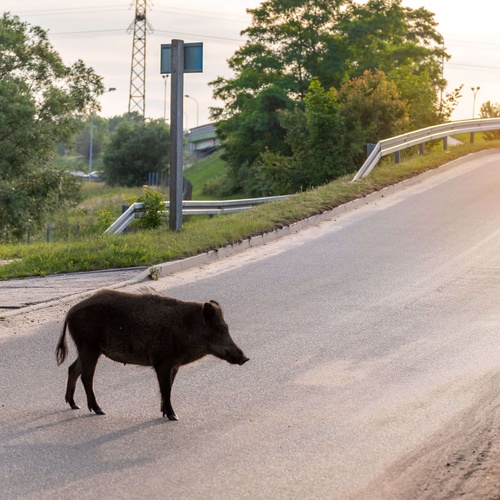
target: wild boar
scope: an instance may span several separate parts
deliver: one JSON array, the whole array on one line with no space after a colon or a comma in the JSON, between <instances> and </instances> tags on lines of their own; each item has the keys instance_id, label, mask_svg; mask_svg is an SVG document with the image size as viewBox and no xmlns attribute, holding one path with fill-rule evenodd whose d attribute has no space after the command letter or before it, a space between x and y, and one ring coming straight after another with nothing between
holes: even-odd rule
<instances>
[{"instance_id":1,"label":"wild boar","mask_svg":"<svg viewBox=\"0 0 500 500\"><path fill-rule=\"evenodd\" d=\"M178 420L171 403L171 388L180 366L190 363L210 354L234 364L243 365L248 359L232 339L219 304L213 301L203 303L182 301L152 293L133 294L109 290L102 290L75 305L68 311L56 349L57 365L61 364L69 354L66 333L67 328L78 350L78 357L69 367L65 399L72 409L79 409L74 400L74 395L77 379L81 376L87 397L88 409L98 414L105 414L97 403L93 388L93 379L99 356L103 354L114 361L153 367L156 371L161 393L161 412L171 420Z\"/></svg>"}]
</instances>

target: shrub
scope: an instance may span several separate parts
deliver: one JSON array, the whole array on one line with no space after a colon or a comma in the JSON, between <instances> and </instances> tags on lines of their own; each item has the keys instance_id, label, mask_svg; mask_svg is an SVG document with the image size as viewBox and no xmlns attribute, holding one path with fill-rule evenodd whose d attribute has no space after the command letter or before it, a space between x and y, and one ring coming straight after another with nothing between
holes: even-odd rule
<instances>
[{"instance_id":1,"label":"shrub","mask_svg":"<svg viewBox=\"0 0 500 500\"><path fill-rule=\"evenodd\" d=\"M163 224L165 216L164 217L165 207L162 194L152 189L145 189L144 194L137 199L138 202L144 203L143 214L138 223L139 227L146 229L155 229L159 227Z\"/></svg>"}]
</instances>

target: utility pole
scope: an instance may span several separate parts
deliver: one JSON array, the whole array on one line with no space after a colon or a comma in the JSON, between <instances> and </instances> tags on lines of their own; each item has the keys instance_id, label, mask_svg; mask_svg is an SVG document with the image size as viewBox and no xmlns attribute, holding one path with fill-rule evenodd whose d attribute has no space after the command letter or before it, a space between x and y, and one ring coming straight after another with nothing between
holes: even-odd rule
<instances>
[{"instance_id":1,"label":"utility pole","mask_svg":"<svg viewBox=\"0 0 500 500\"><path fill-rule=\"evenodd\" d=\"M93 166L93 138L94 120L94 116L92 113L91 117L90 132L89 154L89 161L88 178L89 183L91 179L91 174ZM117 89L113 87L111 87L104 91L103 93L115 91Z\"/></svg>"},{"instance_id":2,"label":"utility pole","mask_svg":"<svg viewBox=\"0 0 500 500\"><path fill-rule=\"evenodd\" d=\"M196 105L197 114L196 115L196 125L198 128L199 124L199 106L198 102L195 98L191 96L186 94L185 97L190 99L194 101Z\"/></svg>"},{"instance_id":3,"label":"utility pole","mask_svg":"<svg viewBox=\"0 0 500 500\"><path fill-rule=\"evenodd\" d=\"M129 32L133 30L133 42L131 68L129 100L128 113L136 111L144 118L145 114L146 74L146 37L148 30L151 32L152 28L147 21L147 16L148 0L135 0L135 15L133 23L129 26Z\"/></svg>"},{"instance_id":4,"label":"utility pole","mask_svg":"<svg viewBox=\"0 0 500 500\"><path fill-rule=\"evenodd\" d=\"M164 115L163 120L166 124L167 120L167 89L168 75L164 74L166 75L162 75L162 77L164 81Z\"/></svg>"},{"instance_id":5,"label":"utility pole","mask_svg":"<svg viewBox=\"0 0 500 500\"><path fill-rule=\"evenodd\" d=\"M474 120L475 116L475 110L476 98L477 94L480 89L480 87L478 86L476 87L471 87L471 91L473 92L473 106L472 117Z\"/></svg>"}]
</instances>

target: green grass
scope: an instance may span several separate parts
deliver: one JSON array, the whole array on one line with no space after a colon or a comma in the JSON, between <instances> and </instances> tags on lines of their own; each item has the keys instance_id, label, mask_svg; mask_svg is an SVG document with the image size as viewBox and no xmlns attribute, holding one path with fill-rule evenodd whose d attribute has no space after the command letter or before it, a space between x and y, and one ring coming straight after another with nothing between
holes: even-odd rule
<instances>
[{"instance_id":1,"label":"green grass","mask_svg":"<svg viewBox=\"0 0 500 500\"><path fill-rule=\"evenodd\" d=\"M269 203L242 213L220 216L210 219L203 217L185 218L182 232L171 232L165 227L151 231L143 231L125 235L107 236L100 234L73 242L39 243L28 245L0 245L0 259L16 259L11 263L0 267L0 279L112 268L121 268L143 265L148 266L197 254L264 233L325 211L347 202L437 167L447 162L473 152L500 146L500 141L485 143L476 138L476 144L466 144L452 148L446 152L436 148L424 156L416 156L396 165L391 158L385 158L368 177L351 184L352 173L331 183L278 202ZM89 186L88 190L99 188Z\"/></svg>"},{"instance_id":2,"label":"green grass","mask_svg":"<svg viewBox=\"0 0 500 500\"><path fill-rule=\"evenodd\" d=\"M108 187L104 183L84 182L82 186L82 192L84 200L78 207L87 211L108 210L115 214L121 214L121 205L129 205L145 192L143 187L137 187L129 188L120 186ZM158 188L168 200L168 189L163 187Z\"/></svg>"},{"instance_id":3,"label":"green grass","mask_svg":"<svg viewBox=\"0 0 500 500\"><path fill-rule=\"evenodd\" d=\"M184 175L193 185L193 194L192 198L195 200L204 200L213 199L203 193L203 188L207 182L213 181L224 176L227 171L227 167L225 163L221 158L221 152L219 151L212 155L197 162L191 167L184 170Z\"/></svg>"}]
</instances>

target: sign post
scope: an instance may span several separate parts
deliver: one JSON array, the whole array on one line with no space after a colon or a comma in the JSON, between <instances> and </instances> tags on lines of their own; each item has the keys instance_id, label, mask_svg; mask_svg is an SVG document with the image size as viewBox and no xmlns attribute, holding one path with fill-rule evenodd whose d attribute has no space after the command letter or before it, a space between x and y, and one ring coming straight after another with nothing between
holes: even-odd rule
<instances>
[{"instance_id":1,"label":"sign post","mask_svg":"<svg viewBox=\"0 0 500 500\"><path fill-rule=\"evenodd\" d=\"M171 73L171 117L170 140L170 202L169 225L171 230L180 231L182 227L182 205L183 183L183 98L184 94L183 85L184 72L202 72L202 43L195 43L185 44L183 40L172 40L171 44L161 44L161 74Z\"/></svg>"},{"instance_id":2,"label":"sign post","mask_svg":"<svg viewBox=\"0 0 500 500\"><path fill-rule=\"evenodd\" d=\"M170 151L170 208L169 225L170 229L178 231L182 229L182 208L183 174L183 92L184 42L181 40L172 40L172 51L171 106Z\"/></svg>"}]
</instances>

